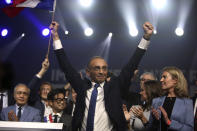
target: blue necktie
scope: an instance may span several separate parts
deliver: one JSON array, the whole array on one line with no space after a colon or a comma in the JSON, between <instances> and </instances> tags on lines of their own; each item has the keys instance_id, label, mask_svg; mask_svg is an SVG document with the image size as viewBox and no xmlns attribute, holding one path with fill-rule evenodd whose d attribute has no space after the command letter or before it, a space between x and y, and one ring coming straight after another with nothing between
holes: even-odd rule
<instances>
[{"instance_id":1,"label":"blue necktie","mask_svg":"<svg viewBox=\"0 0 197 131\"><path fill-rule=\"evenodd\" d=\"M95 84L94 87L93 91L92 92L90 101L88 113L87 122L86 131L93 131L94 127L94 120L95 110L97 97L98 93L97 89L100 85L99 84Z\"/></svg>"}]
</instances>

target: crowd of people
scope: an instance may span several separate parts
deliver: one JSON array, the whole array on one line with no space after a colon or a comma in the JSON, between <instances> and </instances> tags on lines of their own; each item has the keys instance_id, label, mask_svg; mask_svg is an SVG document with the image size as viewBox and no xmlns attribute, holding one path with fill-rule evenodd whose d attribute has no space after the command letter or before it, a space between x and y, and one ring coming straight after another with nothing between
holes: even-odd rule
<instances>
[{"instance_id":1,"label":"crowd of people","mask_svg":"<svg viewBox=\"0 0 197 131\"><path fill-rule=\"evenodd\" d=\"M32 78L28 85L20 83L15 86L13 90L4 87L1 79L0 88L0 121L7 121L32 122L63 123L63 130L66 131L147 131L190 131L197 130L196 128L197 124L195 119L197 102L195 97L191 99L188 94L188 89L187 82L181 70L176 67L163 67L161 78L159 81L152 72L144 72L140 77L140 93L130 93L129 88L135 76L136 78L136 71L140 62L150 43L150 39L154 29L151 23L147 22L143 23L144 34L134 53L127 63L122 69L118 76L112 75L108 70L108 64L102 57L96 56L91 58L87 65L86 72L86 77L84 77L73 68L68 59L59 37L58 32L59 23L53 21L50 26L53 39L53 48L59 64L69 83L66 84L64 88L53 88L52 84L48 82L42 82L42 78L49 68L49 61L47 58L43 61L41 70ZM0 79L3 74L0 69ZM123 100L129 103L130 104L124 104Z\"/></svg>"}]
</instances>

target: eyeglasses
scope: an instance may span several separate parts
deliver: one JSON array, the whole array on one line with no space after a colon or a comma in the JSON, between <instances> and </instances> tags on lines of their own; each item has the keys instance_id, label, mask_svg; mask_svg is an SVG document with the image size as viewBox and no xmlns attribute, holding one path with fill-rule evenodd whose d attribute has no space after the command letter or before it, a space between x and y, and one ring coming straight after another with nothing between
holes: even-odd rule
<instances>
[{"instance_id":1,"label":"eyeglasses","mask_svg":"<svg viewBox=\"0 0 197 131\"><path fill-rule=\"evenodd\" d=\"M101 71L99 70L107 71L108 67L107 69L107 66L99 67L100 66L96 66L91 68L92 69L95 71Z\"/></svg>"},{"instance_id":2,"label":"eyeglasses","mask_svg":"<svg viewBox=\"0 0 197 131\"><path fill-rule=\"evenodd\" d=\"M66 102L67 99L65 98L58 98L53 100L57 102L57 103Z\"/></svg>"},{"instance_id":3,"label":"eyeglasses","mask_svg":"<svg viewBox=\"0 0 197 131\"><path fill-rule=\"evenodd\" d=\"M16 94L19 95L24 94L22 95L28 96L30 94L27 92L17 91Z\"/></svg>"}]
</instances>

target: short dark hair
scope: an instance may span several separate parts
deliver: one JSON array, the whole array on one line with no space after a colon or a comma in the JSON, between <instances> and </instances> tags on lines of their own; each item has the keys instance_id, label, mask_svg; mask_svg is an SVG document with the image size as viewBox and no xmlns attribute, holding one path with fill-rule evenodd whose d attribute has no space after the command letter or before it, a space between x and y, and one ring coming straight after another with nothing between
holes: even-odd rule
<instances>
[{"instance_id":1,"label":"short dark hair","mask_svg":"<svg viewBox=\"0 0 197 131\"><path fill-rule=\"evenodd\" d=\"M94 56L92 57L91 57L87 65L87 68L90 69L91 68L90 63L95 59L103 59L103 60L105 59L100 56Z\"/></svg>"},{"instance_id":2,"label":"short dark hair","mask_svg":"<svg viewBox=\"0 0 197 131\"><path fill-rule=\"evenodd\" d=\"M65 89L59 88L55 89L52 89L49 93L47 97L48 100L54 100L55 95L60 94L60 93L64 95L65 98Z\"/></svg>"}]
</instances>

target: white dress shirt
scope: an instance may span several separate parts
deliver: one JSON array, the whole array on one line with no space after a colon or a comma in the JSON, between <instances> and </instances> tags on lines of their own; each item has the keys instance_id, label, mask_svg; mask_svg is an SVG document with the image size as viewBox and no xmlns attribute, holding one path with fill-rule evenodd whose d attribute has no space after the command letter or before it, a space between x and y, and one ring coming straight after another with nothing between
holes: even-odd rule
<instances>
[{"instance_id":1,"label":"white dress shirt","mask_svg":"<svg viewBox=\"0 0 197 131\"><path fill-rule=\"evenodd\" d=\"M194 110L194 117L196 113L197 103L197 98L195 99Z\"/></svg>"},{"instance_id":2,"label":"white dress shirt","mask_svg":"<svg viewBox=\"0 0 197 131\"><path fill-rule=\"evenodd\" d=\"M57 115L57 121L58 123L63 113L63 111L59 113L55 113L53 112L46 117L47 118L46 122L49 123L53 123L53 122L55 118L54 114L55 115ZM52 122L49 117L51 116L52 120Z\"/></svg>"},{"instance_id":3,"label":"white dress shirt","mask_svg":"<svg viewBox=\"0 0 197 131\"><path fill-rule=\"evenodd\" d=\"M98 91L96 106L95 110L94 125L94 131L111 131L113 127L113 126L105 109L104 94L104 88L103 90L104 83L100 84L100 87L96 88L98 89ZM82 123L82 127L81 131L85 131L86 129L87 118L88 114L89 104L92 92L94 88L94 84L96 84L92 82L92 89L91 87L88 91L87 89L87 94L85 102L86 106L85 108L84 117ZM138 46L139 48L144 49L146 50L148 47L150 43L150 41L148 41L143 38L142 38ZM54 50L62 49L63 47L60 40L55 40L53 43Z\"/></svg>"},{"instance_id":4,"label":"white dress shirt","mask_svg":"<svg viewBox=\"0 0 197 131\"><path fill-rule=\"evenodd\" d=\"M51 114L53 112L51 107L49 105L47 106L43 100L41 102L43 103L45 107L44 116L45 117L49 116L49 114Z\"/></svg>"},{"instance_id":5,"label":"white dress shirt","mask_svg":"<svg viewBox=\"0 0 197 131\"><path fill-rule=\"evenodd\" d=\"M3 94L3 108L9 107L8 106L8 92L6 91L4 92L0 92L0 94ZM1 100L1 96L0 98Z\"/></svg>"},{"instance_id":6,"label":"white dress shirt","mask_svg":"<svg viewBox=\"0 0 197 131\"><path fill-rule=\"evenodd\" d=\"M27 105L23 105L25 106L21 106L21 118L22 116L22 115ZM17 116L19 109L19 107L16 103L16 114Z\"/></svg>"},{"instance_id":7,"label":"white dress shirt","mask_svg":"<svg viewBox=\"0 0 197 131\"><path fill-rule=\"evenodd\" d=\"M96 104L94 120L94 131L111 131L113 127L113 126L105 109L104 94L104 90L103 85L104 87L104 83L105 82L101 83L99 87L97 88L98 92ZM94 85L97 83L92 82L92 88L91 88L88 90L87 91L86 102L85 100L86 106L84 116L82 123L82 130L80 131L86 131L86 127L88 114L89 106L92 92L94 88Z\"/></svg>"}]
</instances>

